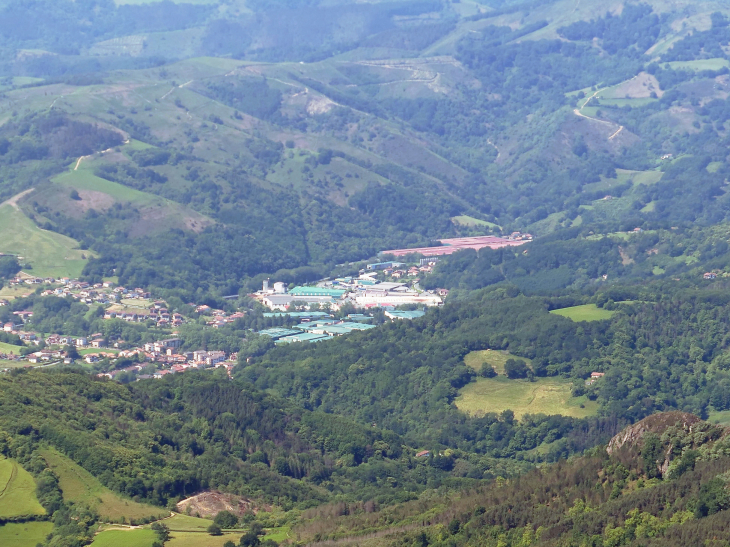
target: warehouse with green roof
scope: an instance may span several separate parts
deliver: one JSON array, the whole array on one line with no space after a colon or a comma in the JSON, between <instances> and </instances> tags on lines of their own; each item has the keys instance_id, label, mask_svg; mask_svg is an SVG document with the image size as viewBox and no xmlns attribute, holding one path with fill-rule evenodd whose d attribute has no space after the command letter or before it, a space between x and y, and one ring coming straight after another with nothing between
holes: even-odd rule
<instances>
[{"instance_id":1,"label":"warehouse with green roof","mask_svg":"<svg viewBox=\"0 0 730 547\"><path fill-rule=\"evenodd\" d=\"M327 296L339 299L347 292L345 290L316 287L299 286L301 287L296 287L289 291L289 295L295 297L308 297Z\"/></svg>"}]
</instances>

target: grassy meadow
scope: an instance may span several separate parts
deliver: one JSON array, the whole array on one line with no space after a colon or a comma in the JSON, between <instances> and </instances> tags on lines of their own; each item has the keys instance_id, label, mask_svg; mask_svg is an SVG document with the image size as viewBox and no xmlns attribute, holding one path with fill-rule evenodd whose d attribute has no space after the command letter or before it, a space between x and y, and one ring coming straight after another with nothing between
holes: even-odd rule
<instances>
[{"instance_id":1,"label":"grassy meadow","mask_svg":"<svg viewBox=\"0 0 730 547\"><path fill-rule=\"evenodd\" d=\"M17 355L19 354L22 347L0 342L0 353L4 353L7 354L12 353Z\"/></svg>"},{"instance_id":2,"label":"grassy meadow","mask_svg":"<svg viewBox=\"0 0 730 547\"><path fill-rule=\"evenodd\" d=\"M550 311L550 313L568 318L576 322L587 321L597 321L610 319L614 314L616 312L599 308L594 304L585 304L587 305L582 305L559 309Z\"/></svg>"},{"instance_id":3,"label":"grassy meadow","mask_svg":"<svg viewBox=\"0 0 730 547\"><path fill-rule=\"evenodd\" d=\"M89 256L91 252L78 249L78 242L69 237L53 232L43 230L22 212L11 205L6 204L0 207L0 252L19 255L23 257L20 263L29 263L33 268L28 272L41 277L79 277L88 260L83 256Z\"/></svg>"},{"instance_id":4,"label":"grassy meadow","mask_svg":"<svg viewBox=\"0 0 730 547\"><path fill-rule=\"evenodd\" d=\"M464 361L466 365L478 372L481 368L483 363L491 365L499 375L505 375L504 366L507 360L511 358L524 360L527 365L531 367L531 360L526 358L519 357L512 355L505 351L497 350L483 350L481 351L474 351L465 356Z\"/></svg>"},{"instance_id":5,"label":"grassy meadow","mask_svg":"<svg viewBox=\"0 0 730 547\"><path fill-rule=\"evenodd\" d=\"M35 515L44 515L45 511L38 501L35 493L36 485L32 476L15 461L2 458L0 462L0 518L6 518Z\"/></svg>"},{"instance_id":6,"label":"grassy meadow","mask_svg":"<svg viewBox=\"0 0 730 547\"><path fill-rule=\"evenodd\" d=\"M34 547L44 542L46 537L51 531L54 523L47 521L42 522L8 523L0 527L0 544L4 547Z\"/></svg>"},{"instance_id":7,"label":"grassy meadow","mask_svg":"<svg viewBox=\"0 0 730 547\"><path fill-rule=\"evenodd\" d=\"M90 547L151 547L153 543L157 540L157 535L150 529L113 529L103 531L96 535Z\"/></svg>"},{"instance_id":8,"label":"grassy meadow","mask_svg":"<svg viewBox=\"0 0 730 547\"><path fill-rule=\"evenodd\" d=\"M579 418L590 416L597 411L597 404L584 398L572 398L571 393L571 384L561 379L549 378L540 378L533 382L525 380L511 380L501 376L493 378L480 378L461 389L460 394L455 401L457 408L463 412L473 415L482 415L486 413L498 413L508 409L513 411L518 419L525 414L561 415Z\"/></svg>"},{"instance_id":9,"label":"grassy meadow","mask_svg":"<svg viewBox=\"0 0 730 547\"><path fill-rule=\"evenodd\" d=\"M480 227L497 228L501 228L499 225L486 221L474 218L470 216L466 215L461 215L450 218L452 222L457 225L469 227Z\"/></svg>"},{"instance_id":10,"label":"grassy meadow","mask_svg":"<svg viewBox=\"0 0 730 547\"><path fill-rule=\"evenodd\" d=\"M88 472L55 450L50 449L41 453L49 466L59 476L59 484L65 500L88 505L98 512L102 519L112 521L119 521L123 516L127 521L149 517L162 517L170 514L165 509L128 500L121 497L104 486Z\"/></svg>"}]
</instances>

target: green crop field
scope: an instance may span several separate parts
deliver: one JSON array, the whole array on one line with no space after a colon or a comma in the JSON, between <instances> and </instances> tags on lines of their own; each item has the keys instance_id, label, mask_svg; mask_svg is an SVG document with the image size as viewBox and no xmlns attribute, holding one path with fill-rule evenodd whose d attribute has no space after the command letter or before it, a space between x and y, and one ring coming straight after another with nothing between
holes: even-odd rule
<instances>
[{"instance_id":1,"label":"green crop field","mask_svg":"<svg viewBox=\"0 0 730 547\"><path fill-rule=\"evenodd\" d=\"M576 306L554 310L549 313L551 313L565 317L577 322L584 321L594 321L610 319L614 314L616 312L599 308L594 304L588 304L584 305Z\"/></svg>"},{"instance_id":2,"label":"green crop field","mask_svg":"<svg viewBox=\"0 0 730 547\"><path fill-rule=\"evenodd\" d=\"M157 540L157 535L150 529L128 529L124 530L114 529L109 530L105 530L96 535L91 546L94 547L151 547L153 543Z\"/></svg>"},{"instance_id":3,"label":"green crop field","mask_svg":"<svg viewBox=\"0 0 730 547\"><path fill-rule=\"evenodd\" d=\"M14 460L6 459L0 459L0 518L5 518L34 515L44 515L45 511L38 501L35 493L36 485L33 477Z\"/></svg>"},{"instance_id":4,"label":"green crop field","mask_svg":"<svg viewBox=\"0 0 730 547\"><path fill-rule=\"evenodd\" d=\"M500 376L490 379L480 378L464 387L455 401L457 409L472 415L481 415L492 412L498 413L508 409L513 411L518 419L525 414L561 415L581 418L595 414L598 405L584 397L574 399L571 395L571 384L563 380L551 378L541 378L534 382L523 380L511 380ZM579 407L583 404L584 408Z\"/></svg>"},{"instance_id":5,"label":"green crop field","mask_svg":"<svg viewBox=\"0 0 730 547\"><path fill-rule=\"evenodd\" d=\"M516 359L521 359L527 363L531 368L531 360L529 359L512 355L505 351L495 350L483 350L481 351L475 351L471 352L464 357L464 361L466 365L478 372L481 368L483 363L487 363L493 366L496 372L501 375L504 375L504 366L507 360L511 358Z\"/></svg>"},{"instance_id":6,"label":"green crop field","mask_svg":"<svg viewBox=\"0 0 730 547\"><path fill-rule=\"evenodd\" d=\"M78 249L78 242L66 236L41 229L21 211L8 203L0 207L0 252L15 254L23 257L20 263L28 263L33 267L31 274L43 277L79 277L88 260L82 257L93 253Z\"/></svg>"},{"instance_id":7,"label":"green crop field","mask_svg":"<svg viewBox=\"0 0 730 547\"><path fill-rule=\"evenodd\" d=\"M46 537L51 531L53 527L53 522L27 522L25 523L8 523L0 527L0 544L4 547L33 547L44 542Z\"/></svg>"},{"instance_id":8,"label":"green crop field","mask_svg":"<svg viewBox=\"0 0 730 547\"><path fill-rule=\"evenodd\" d=\"M165 509L135 502L121 497L102 485L94 476L55 450L46 450L41 453L51 469L58 475L60 487L66 500L88 505L98 512L102 519L116 521L124 517L127 521L147 517L162 517L170 514Z\"/></svg>"}]
</instances>

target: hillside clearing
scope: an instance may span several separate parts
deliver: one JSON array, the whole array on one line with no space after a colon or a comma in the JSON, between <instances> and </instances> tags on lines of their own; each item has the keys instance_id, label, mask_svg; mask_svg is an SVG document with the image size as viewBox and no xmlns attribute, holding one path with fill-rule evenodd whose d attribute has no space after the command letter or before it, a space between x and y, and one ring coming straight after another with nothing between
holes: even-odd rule
<instances>
[{"instance_id":1,"label":"hillside clearing","mask_svg":"<svg viewBox=\"0 0 730 547\"><path fill-rule=\"evenodd\" d=\"M22 256L21 264L30 264L32 268L31 273L40 277L79 277L92 252L80 250L78 242L72 238L53 232L41 229L21 211L9 204L0 207L0 252Z\"/></svg>"},{"instance_id":2,"label":"hillside clearing","mask_svg":"<svg viewBox=\"0 0 730 547\"><path fill-rule=\"evenodd\" d=\"M0 544L4 547L36 547L36 545L43 543L46 537L53 528L53 523L45 521L43 522L8 523L0 527Z\"/></svg>"},{"instance_id":3,"label":"hillside clearing","mask_svg":"<svg viewBox=\"0 0 730 547\"><path fill-rule=\"evenodd\" d=\"M59 484L65 500L84 504L96 510L103 519L111 521L120 521L123 517L128 521L146 518L160 518L169 514L165 509L124 499L101 484L97 478L55 450L50 449L42 452L42 456L59 478Z\"/></svg>"},{"instance_id":4,"label":"hillside clearing","mask_svg":"<svg viewBox=\"0 0 730 547\"><path fill-rule=\"evenodd\" d=\"M550 311L550 313L568 318L576 322L585 321L597 321L610 319L616 312L599 308L594 304L585 304L587 305L582 305L559 309Z\"/></svg>"},{"instance_id":5,"label":"hillside clearing","mask_svg":"<svg viewBox=\"0 0 730 547\"><path fill-rule=\"evenodd\" d=\"M35 493L36 485L33 477L14 460L6 459L0 459L0 518L8 518L21 516L44 515L45 511L38 501Z\"/></svg>"},{"instance_id":6,"label":"hillside clearing","mask_svg":"<svg viewBox=\"0 0 730 547\"><path fill-rule=\"evenodd\" d=\"M469 227L478 227L501 228L501 226L491 222L478 219L472 217L467 215L461 215L450 218L454 224Z\"/></svg>"},{"instance_id":7,"label":"hillside clearing","mask_svg":"<svg viewBox=\"0 0 730 547\"><path fill-rule=\"evenodd\" d=\"M487 413L499 413L507 409L512 410L517 418L527 414L563 415L578 418L590 416L597 411L597 404L584 398L572 398L571 393L571 384L563 380L551 378L541 378L534 382L523 380L510 380L502 376L488 379L480 378L464 387L455 401L456 407L463 412L478 416ZM585 408L579 408L582 403Z\"/></svg>"},{"instance_id":8,"label":"hillside clearing","mask_svg":"<svg viewBox=\"0 0 730 547\"><path fill-rule=\"evenodd\" d=\"M508 359L520 359L526 362L527 365L531 367L531 360L526 358L519 357L512 355L505 351L489 350L475 351L471 352L464 357L464 363L471 368L478 372L484 363L491 365L499 375L504 375L504 365Z\"/></svg>"}]
</instances>

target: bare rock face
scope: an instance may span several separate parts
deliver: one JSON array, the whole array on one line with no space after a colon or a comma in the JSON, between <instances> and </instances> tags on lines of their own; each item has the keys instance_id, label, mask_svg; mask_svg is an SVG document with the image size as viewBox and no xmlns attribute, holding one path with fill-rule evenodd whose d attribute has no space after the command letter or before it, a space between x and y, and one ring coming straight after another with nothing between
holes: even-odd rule
<instances>
[{"instance_id":1,"label":"bare rock face","mask_svg":"<svg viewBox=\"0 0 730 547\"><path fill-rule=\"evenodd\" d=\"M651 432L660 435L669 427L674 426L683 429L690 433L694 424L703 421L698 417L688 413L677 411L654 414L628 427L612 438L608 445L607 450L608 454L613 454L625 446L632 447L640 446L644 437Z\"/></svg>"},{"instance_id":2,"label":"bare rock face","mask_svg":"<svg viewBox=\"0 0 730 547\"><path fill-rule=\"evenodd\" d=\"M185 513L202 517L213 517L222 511L226 510L240 517L247 511L251 511L256 512L257 508L251 501L236 495L212 491L207 491L183 500L177 504L177 511L181 513Z\"/></svg>"}]
</instances>

